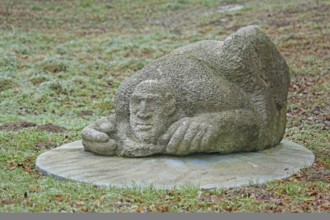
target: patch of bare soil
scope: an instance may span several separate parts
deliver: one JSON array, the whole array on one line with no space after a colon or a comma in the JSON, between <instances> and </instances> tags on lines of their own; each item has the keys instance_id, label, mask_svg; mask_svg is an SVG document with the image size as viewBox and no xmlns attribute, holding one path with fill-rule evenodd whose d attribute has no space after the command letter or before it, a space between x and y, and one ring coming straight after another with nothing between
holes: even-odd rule
<instances>
[{"instance_id":1,"label":"patch of bare soil","mask_svg":"<svg viewBox=\"0 0 330 220\"><path fill-rule=\"evenodd\" d=\"M295 108L288 109L287 115L289 120L295 119L298 120L302 120L304 123L299 124L294 127L302 127L307 124L308 125L320 123L323 124L323 130L330 130L330 119L329 115L330 109L330 105L327 105L330 101L329 95L327 91L320 91L314 92L315 88L320 87L327 84L330 80L330 76L320 74L319 76L299 77L292 80L289 90L288 102L296 105Z\"/></svg>"},{"instance_id":2,"label":"patch of bare soil","mask_svg":"<svg viewBox=\"0 0 330 220\"><path fill-rule=\"evenodd\" d=\"M80 117L89 116L93 115L93 111L84 110L82 111L81 111L79 115Z\"/></svg>"},{"instance_id":3,"label":"patch of bare soil","mask_svg":"<svg viewBox=\"0 0 330 220\"><path fill-rule=\"evenodd\" d=\"M329 183L330 183L330 170L325 167L321 160L318 157L315 162L311 167L303 169L300 173L294 175L291 177L299 180L312 181L323 181Z\"/></svg>"},{"instance_id":4,"label":"patch of bare soil","mask_svg":"<svg viewBox=\"0 0 330 220\"><path fill-rule=\"evenodd\" d=\"M55 148L59 145L57 143L51 142L40 142L42 143L38 143L35 147L35 150L38 151L45 149L50 149Z\"/></svg>"},{"instance_id":5,"label":"patch of bare soil","mask_svg":"<svg viewBox=\"0 0 330 220\"><path fill-rule=\"evenodd\" d=\"M41 177L41 174L36 171L35 166L35 158L33 157L29 157L22 162L11 161L7 161L7 163L6 165L8 170L13 170L18 169L16 168L22 169L26 172L30 174L33 178L37 178Z\"/></svg>"},{"instance_id":6,"label":"patch of bare soil","mask_svg":"<svg viewBox=\"0 0 330 220\"><path fill-rule=\"evenodd\" d=\"M231 188L225 191L223 196L224 198L229 197L237 197L238 195L242 198L249 198L259 200L261 200L275 197L274 192L267 190L267 188L266 184L262 184L260 185L252 185L242 188Z\"/></svg>"},{"instance_id":7,"label":"patch of bare soil","mask_svg":"<svg viewBox=\"0 0 330 220\"><path fill-rule=\"evenodd\" d=\"M45 131L51 133L60 133L66 131L67 129L61 126L56 125L49 123L47 124L38 126L36 130L41 131Z\"/></svg>"},{"instance_id":8,"label":"patch of bare soil","mask_svg":"<svg viewBox=\"0 0 330 220\"><path fill-rule=\"evenodd\" d=\"M61 126L55 125L50 123L43 125L39 125L39 127L36 123L24 121L19 121L21 122L11 122L0 125L0 132L1 130L10 131L19 131L23 129L30 128L34 128L38 131L45 131L51 133L60 133L66 131L67 129Z\"/></svg>"},{"instance_id":9,"label":"patch of bare soil","mask_svg":"<svg viewBox=\"0 0 330 220\"><path fill-rule=\"evenodd\" d=\"M27 128L35 127L38 125L35 123L25 121L21 121L19 122L11 122L0 125L0 130L13 131L17 131Z\"/></svg>"},{"instance_id":10,"label":"patch of bare soil","mask_svg":"<svg viewBox=\"0 0 330 220\"><path fill-rule=\"evenodd\" d=\"M8 205L15 204L19 201L16 199L0 199L0 205Z\"/></svg>"}]
</instances>

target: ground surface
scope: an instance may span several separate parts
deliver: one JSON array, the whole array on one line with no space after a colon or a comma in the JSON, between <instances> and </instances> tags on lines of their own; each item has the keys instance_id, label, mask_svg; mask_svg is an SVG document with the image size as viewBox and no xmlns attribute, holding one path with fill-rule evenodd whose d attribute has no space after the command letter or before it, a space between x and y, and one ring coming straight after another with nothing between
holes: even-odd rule
<instances>
[{"instance_id":1,"label":"ground surface","mask_svg":"<svg viewBox=\"0 0 330 220\"><path fill-rule=\"evenodd\" d=\"M103 1L85 0L59 1L2 0L0 6L0 196L0 212L330 212L330 131L330 76L329 72L330 54L330 2L325 0L305 1L292 0L266 1L215 0L139 1ZM35 159L41 152L78 139L81 129L92 121L113 111L113 96L120 83L150 61L167 53L182 45L204 39L215 39L222 40L240 27L256 23L269 35L289 64L291 75L286 138L303 145L316 154L315 164L290 178L261 185L253 185L238 189L220 190L200 190L188 186L169 190L141 189L102 189L95 186L62 181L40 175L35 169ZM225 11L233 4L244 6L239 11Z\"/></svg>"}]
</instances>

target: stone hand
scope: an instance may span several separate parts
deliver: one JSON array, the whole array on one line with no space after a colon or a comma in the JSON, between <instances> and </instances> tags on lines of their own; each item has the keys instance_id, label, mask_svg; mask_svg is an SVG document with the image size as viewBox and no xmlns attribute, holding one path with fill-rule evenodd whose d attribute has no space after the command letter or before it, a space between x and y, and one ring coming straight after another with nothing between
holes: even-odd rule
<instances>
[{"instance_id":1,"label":"stone hand","mask_svg":"<svg viewBox=\"0 0 330 220\"><path fill-rule=\"evenodd\" d=\"M103 143L108 141L109 140L109 136L108 135L115 131L115 120L113 115L112 115L108 117L104 117L97 121L84 128L82 132L82 138L85 140L94 142L99 142Z\"/></svg>"},{"instance_id":2,"label":"stone hand","mask_svg":"<svg viewBox=\"0 0 330 220\"><path fill-rule=\"evenodd\" d=\"M85 128L84 128L81 134L82 135L82 139L88 141L102 143L108 142L109 140L109 136L105 133L97 130L91 127L87 127Z\"/></svg>"},{"instance_id":3,"label":"stone hand","mask_svg":"<svg viewBox=\"0 0 330 220\"><path fill-rule=\"evenodd\" d=\"M110 139L108 134L109 134L115 130L115 127L113 122L111 116L109 117L104 117L92 124L83 129L82 134L83 144L85 148L85 150L93 152L98 154L113 155L116 149L116 144L114 140Z\"/></svg>"},{"instance_id":4,"label":"stone hand","mask_svg":"<svg viewBox=\"0 0 330 220\"><path fill-rule=\"evenodd\" d=\"M83 139L82 143L84 147L85 150L88 151L98 154L103 155L114 155L117 147L116 143L114 140L110 139L106 142L97 142L85 140Z\"/></svg>"},{"instance_id":5,"label":"stone hand","mask_svg":"<svg viewBox=\"0 0 330 220\"><path fill-rule=\"evenodd\" d=\"M164 144L168 142L166 146L166 153L171 154L181 155L185 155L190 153L199 152L206 146L210 145L216 136L216 129L210 124L204 121L203 122L203 118L188 118L188 117L180 120L171 125L166 134L161 137L159 141L160 144Z\"/></svg>"}]
</instances>

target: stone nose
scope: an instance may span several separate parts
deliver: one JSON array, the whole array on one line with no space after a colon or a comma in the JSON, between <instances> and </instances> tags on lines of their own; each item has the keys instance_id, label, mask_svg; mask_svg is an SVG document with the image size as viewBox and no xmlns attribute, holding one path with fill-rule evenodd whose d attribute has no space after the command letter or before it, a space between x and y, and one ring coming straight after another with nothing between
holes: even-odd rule
<instances>
[{"instance_id":1,"label":"stone nose","mask_svg":"<svg viewBox=\"0 0 330 220\"><path fill-rule=\"evenodd\" d=\"M151 116L151 112L148 109L147 102L144 100L142 100L139 104L137 114L138 117L141 118L145 119Z\"/></svg>"}]
</instances>

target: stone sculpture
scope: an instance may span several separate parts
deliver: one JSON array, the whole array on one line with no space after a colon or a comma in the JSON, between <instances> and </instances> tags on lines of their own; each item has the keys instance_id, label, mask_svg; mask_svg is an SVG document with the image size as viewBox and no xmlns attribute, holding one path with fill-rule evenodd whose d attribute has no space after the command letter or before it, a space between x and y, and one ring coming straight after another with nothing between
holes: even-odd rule
<instances>
[{"instance_id":1,"label":"stone sculpture","mask_svg":"<svg viewBox=\"0 0 330 220\"><path fill-rule=\"evenodd\" d=\"M82 132L84 150L103 155L115 155L129 157L141 157L155 154L186 155L194 153L225 153L255 151L275 146L282 140L286 125L286 115L287 97L289 82L289 73L287 64L269 38L257 26L249 26L239 30L223 41L207 40L194 43L180 48L167 55L152 62L125 81L118 89L115 98L115 114L102 118L86 127Z\"/></svg>"}]
</instances>

